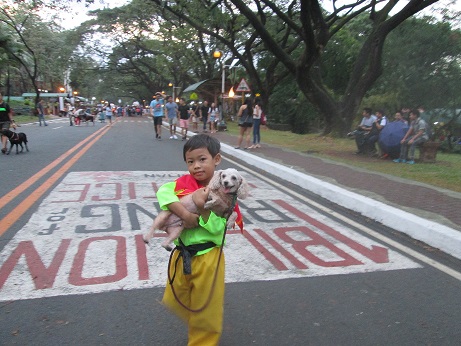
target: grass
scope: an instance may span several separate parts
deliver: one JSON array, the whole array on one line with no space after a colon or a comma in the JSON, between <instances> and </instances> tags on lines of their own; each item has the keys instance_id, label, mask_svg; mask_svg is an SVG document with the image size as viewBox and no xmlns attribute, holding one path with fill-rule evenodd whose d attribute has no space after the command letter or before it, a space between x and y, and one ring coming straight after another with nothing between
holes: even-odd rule
<instances>
[{"instance_id":1,"label":"grass","mask_svg":"<svg viewBox=\"0 0 461 346\"><path fill-rule=\"evenodd\" d=\"M461 192L461 155L437 152L437 162L411 165L394 163L390 160L385 160L355 155L356 148L355 141L348 138L335 138L313 134L303 135L295 134L289 131L278 131L261 128L261 135L262 142L269 145L280 146L291 150L309 154L339 162L366 170L376 172L407 179L454 191ZM236 122L228 122L227 124L229 133L237 135L239 130Z\"/></svg>"},{"instance_id":2,"label":"grass","mask_svg":"<svg viewBox=\"0 0 461 346\"><path fill-rule=\"evenodd\" d=\"M29 115L15 115L14 118L15 122L18 124L33 122L38 120L37 116ZM46 119L49 117L45 116Z\"/></svg>"},{"instance_id":3,"label":"grass","mask_svg":"<svg viewBox=\"0 0 461 346\"><path fill-rule=\"evenodd\" d=\"M291 150L306 153L346 164L352 166L371 171L390 175L415 181L458 192L461 192L461 155L443 153L439 151L437 155L437 162L432 164L427 163L423 164L408 165L404 164L396 164L389 160L383 160L354 155L356 150L355 141L347 138L334 138L327 136L321 136L317 134L300 135L287 131L278 131L261 128L261 134L262 142L269 145L284 147ZM38 120L36 116L22 116L15 116L15 121L20 124ZM227 122L227 127L230 134L237 135L239 130L236 122Z\"/></svg>"}]
</instances>

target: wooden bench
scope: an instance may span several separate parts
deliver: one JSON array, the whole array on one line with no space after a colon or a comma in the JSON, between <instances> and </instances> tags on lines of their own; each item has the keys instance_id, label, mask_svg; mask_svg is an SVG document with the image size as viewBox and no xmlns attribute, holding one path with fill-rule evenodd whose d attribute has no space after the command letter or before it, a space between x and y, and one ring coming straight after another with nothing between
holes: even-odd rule
<instances>
[{"instance_id":1,"label":"wooden bench","mask_svg":"<svg viewBox=\"0 0 461 346\"><path fill-rule=\"evenodd\" d=\"M419 146L420 155L419 157L419 161L423 163L435 163L436 161L437 151L441 143L432 141L428 141Z\"/></svg>"}]
</instances>

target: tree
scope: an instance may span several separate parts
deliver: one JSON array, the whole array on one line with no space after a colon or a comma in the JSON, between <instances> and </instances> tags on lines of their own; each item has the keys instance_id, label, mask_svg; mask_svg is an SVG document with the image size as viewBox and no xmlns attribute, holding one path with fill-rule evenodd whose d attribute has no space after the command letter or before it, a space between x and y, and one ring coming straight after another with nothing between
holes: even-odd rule
<instances>
[{"instance_id":1,"label":"tree","mask_svg":"<svg viewBox=\"0 0 461 346\"><path fill-rule=\"evenodd\" d=\"M38 60L36 55L26 36L26 25L30 23L30 17L27 13L23 12L21 8L18 10L11 9L7 7L2 7L0 10L0 20L9 30L13 36L13 34L20 40L22 48L15 45L6 43L1 47L4 48L9 56L20 64L27 74L37 94L36 103L39 101L39 87L37 83L38 69Z\"/></svg>"},{"instance_id":2,"label":"tree","mask_svg":"<svg viewBox=\"0 0 461 346\"><path fill-rule=\"evenodd\" d=\"M321 113L325 120L325 133L335 132L344 134L349 130L363 98L383 71L382 58L384 43L389 33L406 20L420 11L437 2L437 0L409 0L403 8L396 9L397 1L361 0L336 7L336 1L332 1L332 10L329 14L321 6L322 1L279 1L257 0L250 3L244 0L200 1L178 1L171 3L158 0L150 0L171 13L185 20L191 25L215 38L235 53L234 43L226 34L233 31L227 27L243 20L233 16L229 18L225 13L219 14L221 25L216 28L199 24L204 13L216 15L217 5L222 5L233 14L237 12L247 20L243 27L246 31L250 25L253 30L250 36L253 44L263 44L278 62L284 66L289 74L294 77L300 90L314 107ZM368 13L368 26L362 31L363 41L353 63L346 85L342 93L332 91L322 78L324 68L329 67L322 63L324 53L332 43L334 38L361 13ZM238 53L248 65L250 74L253 57L250 49L243 54ZM274 25L265 26L269 19L276 24L278 35L273 35ZM292 54L296 49L299 54Z\"/></svg>"},{"instance_id":3,"label":"tree","mask_svg":"<svg viewBox=\"0 0 461 346\"><path fill-rule=\"evenodd\" d=\"M0 39L0 46L11 60L15 61L17 66L16 70L21 78L23 73L27 78L29 83L24 83L25 91L30 91L30 88L34 89L36 96L35 102L38 102L41 89L46 89L57 90L62 84L64 72L68 67L68 62L73 48L66 44L66 34L58 31L60 28L51 23L45 23L36 13L37 8L23 3L16 6L5 6L0 9L0 24L2 24L2 35L3 39Z\"/></svg>"},{"instance_id":4,"label":"tree","mask_svg":"<svg viewBox=\"0 0 461 346\"><path fill-rule=\"evenodd\" d=\"M141 98L150 98L155 91L165 90L170 82L182 89L198 80L211 79L216 70L214 62L207 49L209 37L197 32L183 22L177 20L173 23L165 21L162 14L162 10L145 0L134 0L130 4L114 9L107 9L91 12L96 18L84 24L81 29L86 39L85 50L87 56L97 56L100 63L100 72L106 76L113 72L118 73L119 77L118 87L124 89L124 94L134 94ZM105 41L96 39L103 34ZM110 39L109 47L106 39Z\"/></svg>"}]
</instances>

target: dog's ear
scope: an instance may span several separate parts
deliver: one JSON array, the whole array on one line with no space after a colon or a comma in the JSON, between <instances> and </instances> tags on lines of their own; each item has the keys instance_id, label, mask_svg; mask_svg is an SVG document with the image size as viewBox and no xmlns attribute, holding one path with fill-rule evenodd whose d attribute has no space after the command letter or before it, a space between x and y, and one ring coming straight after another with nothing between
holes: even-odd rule
<instances>
[{"instance_id":1,"label":"dog's ear","mask_svg":"<svg viewBox=\"0 0 461 346\"><path fill-rule=\"evenodd\" d=\"M213 176L208 185L208 187L212 190L216 190L220 188L221 184L221 178L222 170L218 170L220 171L216 171Z\"/></svg>"},{"instance_id":2,"label":"dog's ear","mask_svg":"<svg viewBox=\"0 0 461 346\"><path fill-rule=\"evenodd\" d=\"M237 191L237 197L240 199L245 199L249 194L249 186L245 179L244 178L240 176L241 182L240 180L240 185Z\"/></svg>"}]
</instances>

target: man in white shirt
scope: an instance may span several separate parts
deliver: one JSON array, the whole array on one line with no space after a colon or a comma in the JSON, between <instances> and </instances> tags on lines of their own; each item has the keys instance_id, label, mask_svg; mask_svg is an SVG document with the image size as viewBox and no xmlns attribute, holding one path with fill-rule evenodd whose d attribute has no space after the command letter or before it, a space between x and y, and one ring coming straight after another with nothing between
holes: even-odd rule
<instances>
[{"instance_id":1,"label":"man in white shirt","mask_svg":"<svg viewBox=\"0 0 461 346\"><path fill-rule=\"evenodd\" d=\"M375 145L379 138L380 131L387 125L387 118L382 110L376 111L376 119L373 123L370 132L364 137L365 141L363 145L363 151L368 154L372 155L376 155L377 151Z\"/></svg>"},{"instance_id":2,"label":"man in white shirt","mask_svg":"<svg viewBox=\"0 0 461 346\"><path fill-rule=\"evenodd\" d=\"M364 148L365 140L365 136L371 131L373 124L377 118L372 112L371 108L364 108L362 113L363 117L361 122L358 126L356 131L353 132L358 150L357 150L356 154L365 154Z\"/></svg>"}]
</instances>

